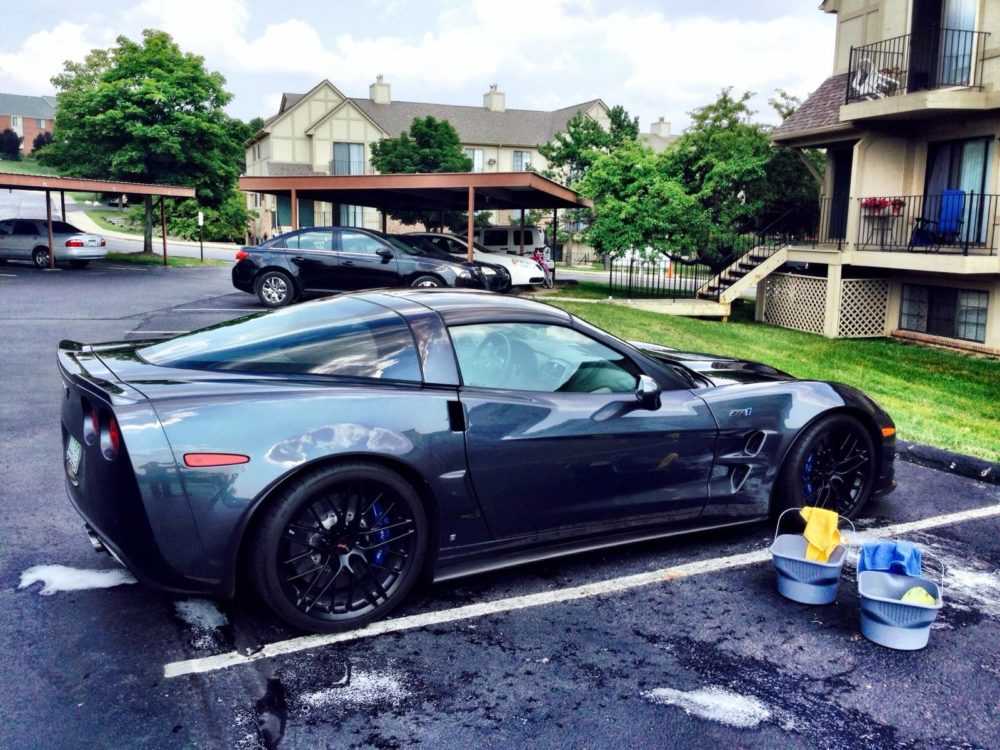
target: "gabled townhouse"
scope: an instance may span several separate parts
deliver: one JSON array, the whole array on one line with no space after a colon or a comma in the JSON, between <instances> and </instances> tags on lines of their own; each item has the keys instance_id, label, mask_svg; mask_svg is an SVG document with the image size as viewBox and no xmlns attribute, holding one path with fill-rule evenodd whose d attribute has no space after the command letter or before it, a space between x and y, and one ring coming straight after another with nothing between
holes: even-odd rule
<instances>
[{"instance_id":1,"label":"gabled townhouse","mask_svg":"<svg viewBox=\"0 0 1000 750\"><path fill-rule=\"evenodd\" d=\"M52 132L55 114L56 98L51 96L30 96L0 93L0 131L10 128L22 138L21 151L25 154L31 153L35 138L42 132Z\"/></svg>"},{"instance_id":2,"label":"gabled townhouse","mask_svg":"<svg viewBox=\"0 0 1000 750\"><path fill-rule=\"evenodd\" d=\"M771 323L836 337L891 336L1000 354L1000 238L997 231L1000 182L1000 3L993 0L824 0L819 9L838 16L832 75L773 133L774 142L790 148L825 148L826 166L817 231L792 243L781 259L789 261L758 286L758 318Z\"/></svg>"},{"instance_id":3,"label":"gabled townhouse","mask_svg":"<svg viewBox=\"0 0 1000 750\"><path fill-rule=\"evenodd\" d=\"M277 113L266 119L261 130L247 143L246 173L251 176L327 174L333 175L364 174L374 171L370 163L372 142L397 136L408 129L415 118L430 116L450 122L459 135L463 148L472 161L473 172L543 171L549 166L537 147L551 141L578 111L609 128L608 107L599 98L554 111L507 109L504 94L493 84L483 96L482 106L464 106L392 100L390 85L380 76L370 85L368 98L347 97L326 79L304 94L284 93ZM376 227L381 225L374 210L350 206L300 201L299 220L302 225L333 224ZM291 207L289 199L253 196L251 206L260 216L255 230L258 236L272 235L290 227Z\"/></svg>"}]
</instances>

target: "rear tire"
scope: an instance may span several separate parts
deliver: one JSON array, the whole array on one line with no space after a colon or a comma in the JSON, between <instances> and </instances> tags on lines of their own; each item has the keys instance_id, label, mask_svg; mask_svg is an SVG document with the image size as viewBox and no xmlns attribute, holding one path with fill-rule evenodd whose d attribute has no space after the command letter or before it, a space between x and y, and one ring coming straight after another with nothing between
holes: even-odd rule
<instances>
[{"instance_id":1,"label":"rear tire","mask_svg":"<svg viewBox=\"0 0 1000 750\"><path fill-rule=\"evenodd\" d=\"M295 289L291 278L282 271L267 271L259 276L255 285L255 293L261 303L267 308L278 308L290 304L295 299Z\"/></svg>"},{"instance_id":2,"label":"rear tire","mask_svg":"<svg viewBox=\"0 0 1000 750\"><path fill-rule=\"evenodd\" d=\"M35 248L32 254L32 259L36 267L43 269L49 267L49 252L47 248L43 247Z\"/></svg>"},{"instance_id":3,"label":"rear tire","mask_svg":"<svg viewBox=\"0 0 1000 750\"><path fill-rule=\"evenodd\" d=\"M871 434L858 420L845 414L835 414L820 418L800 433L785 459L774 487L775 499L774 508L776 512L808 505L832 510L847 518L854 518L870 497L877 474L877 460Z\"/></svg>"},{"instance_id":4,"label":"rear tire","mask_svg":"<svg viewBox=\"0 0 1000 750\"><path fill-rule=\"evenodd\" d=\"M317 632L339 632L354 629L387 615L403 600L419 576L426 553L428 536L426 515L416 492L400 475L378 464L354 462L309 472L291 483L266 509L256 529L250 559L253 581L261 597L280 618L301 629Z\"/></svg>"}]
</instances>

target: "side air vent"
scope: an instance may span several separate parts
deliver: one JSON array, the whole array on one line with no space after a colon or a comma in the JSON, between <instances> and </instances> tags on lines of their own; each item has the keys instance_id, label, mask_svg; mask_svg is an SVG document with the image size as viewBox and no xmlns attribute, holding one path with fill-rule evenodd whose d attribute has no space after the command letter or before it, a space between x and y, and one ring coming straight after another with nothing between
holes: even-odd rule
<instances>
[{"instance_id":1,"label":"side air vent","mask_svg":"<svg viewBox=\"0 0 1000 750\"><path fill-rule=\"evenodd\" d=\"M734 466L731 476L732 491L735 493L741 489L745 483L751 472L751 467L747 465Z\"/></svg>"},{"instance_id":2,"label":"side air vent","mask_svg":"<svg viewBox=\"0 0 1000 750\"><path fill-rule=\"evenodd\" d=\"M766 434L762 431L755 431L748 436L744 449L745 453L750 456L755 456L759 454L764 445L766 438Z\"/></svg>"}]
</instances>

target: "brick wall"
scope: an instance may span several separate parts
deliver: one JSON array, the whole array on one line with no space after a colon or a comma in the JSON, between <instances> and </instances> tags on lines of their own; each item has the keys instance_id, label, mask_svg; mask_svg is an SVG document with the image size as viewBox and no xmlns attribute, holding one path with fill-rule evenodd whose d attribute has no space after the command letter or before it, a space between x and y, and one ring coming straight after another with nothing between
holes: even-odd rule
<instances>
[{"instance_id":1,"label":"brick wall","mask_svg":"<svg viewBox=\"0 0 1000 750\"><path fill-rule=\"evenodd\" d=\"M53 127L53 120L49 119L45 119L41 120L43 126L39 127L39 120L36 118L21 117L21 128L13 128L12 115L0 114L0 132L9 128L20 131L23 136L21 151L26 155L31 153L34 140L40 132L51 132Z\"/></svg>"}]
</instances>

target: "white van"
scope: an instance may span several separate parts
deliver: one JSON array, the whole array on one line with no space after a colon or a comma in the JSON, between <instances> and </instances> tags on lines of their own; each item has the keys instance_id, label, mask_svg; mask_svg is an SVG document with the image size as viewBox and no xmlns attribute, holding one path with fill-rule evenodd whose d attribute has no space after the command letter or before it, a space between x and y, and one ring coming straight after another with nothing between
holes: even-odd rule
<instances>
[{"instance_id":1,"label":"white van","mask_svg":"<svg viewBox=\"0 0 1000 750\"><path fill-rule=\"evenodd\" d=\"M531 255L540 247L547 262L551 263L551 250L547 247L543 230L539 227L529 226L490 226L475 228L475 241L490 251L499 253Z\"/></svg>"}]
</instances>

